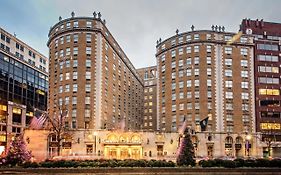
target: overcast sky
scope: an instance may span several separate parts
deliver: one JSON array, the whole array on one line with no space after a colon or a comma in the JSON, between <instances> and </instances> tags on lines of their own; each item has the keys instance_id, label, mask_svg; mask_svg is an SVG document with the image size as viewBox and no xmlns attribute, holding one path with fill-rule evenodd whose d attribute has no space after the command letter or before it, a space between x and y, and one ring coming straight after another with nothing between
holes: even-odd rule
<instances>
[{"instance_id":1,"label":"overcast sky","mask_svg":"<svg viewBox=\"0 0 281 175\"><path fill-rule=\"evenodd\" d=\"M277 0L63 0L0 0L0 26L11 33L16 33L19 38L48 57L48 49L46 45L48 32L50 27L58 22L58 17L62 16L63 19L69 17L73 10L77 16L92 16L93 11L101 11L103 19L106 19L108 28L136 68L139 68L156 64L155 55L155 50L156 40L160 38L165 39L175 34L175 30L178 28L180 32L189 31L191 25L195 25L195 29L209 29L212 24L225 26L226 31L234 32L238 31L240 22L243 18L262 19L266 21L281 22L281 17L280 13L281 1Z\"/></svg>"}]
</instances>

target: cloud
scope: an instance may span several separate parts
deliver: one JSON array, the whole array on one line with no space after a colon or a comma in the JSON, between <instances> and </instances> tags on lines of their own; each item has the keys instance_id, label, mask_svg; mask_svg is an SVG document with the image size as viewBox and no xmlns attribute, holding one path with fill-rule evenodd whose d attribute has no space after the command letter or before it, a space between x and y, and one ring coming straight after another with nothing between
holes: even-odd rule
<instances>
[{"instance_id":1,"label":"cloud","mask_svg":"<svg viewBox=\"0 0 281 175\"><path fill-rule=\"evenodd\" d=\"M0 7L1 25L11 33L15 32L18 33L20 38L44 54L48 56L48 49L46 45L49 28L57 22L60 15L64 18L70 17L70 12L75 11L76 16L91 16L94 11L100 11L107 22L107 26L115 38L119 43L129 58L136 68L148 66L156 64L155 53L156 40L160 37L165 39L175 34L175 30L178 29L182 32L190 30L190 26L194 25L196 30L205 29L209 29L212 24L225 26L227 31L238 32L240 22L244 18L262 18L268 21L281 22L281 16L279 15L279 8L281 5L281 1L269 0L266 1L262 0L210 0L140 0L124 0L120 1L112 0L79 0L81 1L73 0L26 0L24 4L16 0L2 2Z\"/></svg>"}]
</instances>

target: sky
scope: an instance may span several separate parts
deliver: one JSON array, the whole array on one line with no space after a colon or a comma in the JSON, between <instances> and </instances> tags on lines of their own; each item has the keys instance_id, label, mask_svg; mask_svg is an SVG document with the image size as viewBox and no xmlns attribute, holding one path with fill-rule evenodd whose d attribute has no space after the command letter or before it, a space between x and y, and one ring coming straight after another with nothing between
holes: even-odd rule
<instances>
[{"instance_id":1,"label":"sky","mask_svg":"<svg viewBox=\"0 0 281 175\"><path fill-rule=\"evenodd\" d=\"M246 18L257 19L263 19L266 21L277 22L281 23L281 17L280 13L281 1L275 0L23 0L0 0L0 27L6 30L10 33L16 33L17 37L43 54L48 57L48 49L46 44L50 27L57 23L60 15L64 19L70 17L73 10L76 16L91 16L94 11L102 13L102 19L106 20L108 29L120 45L135 67L138 68L155 65L156 63L155 53L156 49L156 41L161 37L163 40L174 35L177 28L181 32L190 31L190 26L194 25L196 30L211 29L211 25L218 25L225 26L226 31L231 32L237 32L242 19Z\"/></svg>"}]
</instances>

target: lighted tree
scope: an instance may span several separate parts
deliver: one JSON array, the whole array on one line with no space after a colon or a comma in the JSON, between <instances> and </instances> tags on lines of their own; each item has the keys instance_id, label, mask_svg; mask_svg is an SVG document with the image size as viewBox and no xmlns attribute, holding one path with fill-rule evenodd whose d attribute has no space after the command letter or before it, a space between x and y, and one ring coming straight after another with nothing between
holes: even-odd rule
<instances>
[{"instance_id":1,"label":"lighted tree","mask_svg":"<svg viewBox=\"0 0 281 175\"><path fill-rule=\"evenodd\" d=\"M195 166L195 161L194 157L195 157L193 144L191 140L190 133L189 135L188 129L185 129L184 133L180 141L179 152L178 151L177 161L177 165L182 166L187 166L192 165L190 166Z\"/></svg>"},{"instance_id":2,"label":"lighted tree","mask_svg":"<svg viewBox=\"0 0 281 175\"><path fill-rule=\"evenodd\" d=\"M23 139L23 135L15 137L15 138L11 143L9 148L8 151L6 158L6 163L12 165L12 166L17 165L19 165L25 162L30 160L31 158L31 152L27 150L26 145Z\"/></svg>"}]
</instances>

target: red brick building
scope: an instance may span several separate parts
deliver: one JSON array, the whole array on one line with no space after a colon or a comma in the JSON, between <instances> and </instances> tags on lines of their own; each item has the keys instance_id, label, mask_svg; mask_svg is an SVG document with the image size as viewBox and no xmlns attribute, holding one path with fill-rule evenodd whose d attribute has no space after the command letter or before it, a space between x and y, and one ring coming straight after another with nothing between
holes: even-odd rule
<instances>
[{"instance_id":1,"label":"red brick building","mask_svg":"<svg viewBox=\"0 0 281 175\"><path fill-rule=\"evenodd\" d=\"M281 129L280 125L281 121L281 111L280 102L281 98L280 93L280 87L281 89L280 80L281 72L280 72L281 40L281 24L279 23L266 22L262 20L257 20L243 19L240 29L243 33L250 34L254 35L254 42L255 46L254 51L254 63L255 95L256 128L257 132L262 132L263 136L263 140L267 141L267 143L281 141ZM273 151L278 149L277 146L273 144L272 147L276 147Z\"/></svg>"}]
</instances>

